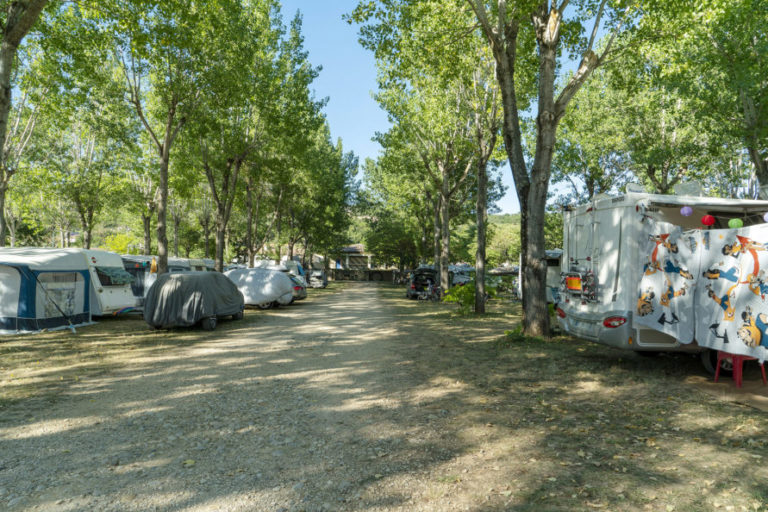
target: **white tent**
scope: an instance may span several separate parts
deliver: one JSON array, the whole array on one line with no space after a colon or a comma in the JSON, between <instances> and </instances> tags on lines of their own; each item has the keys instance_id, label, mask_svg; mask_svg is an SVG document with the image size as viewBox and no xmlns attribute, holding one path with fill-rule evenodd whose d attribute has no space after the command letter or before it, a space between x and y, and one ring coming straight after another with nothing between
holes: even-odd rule
<instances>
[{"instance_id":1,"label":"white tent","mask_svg":"<svg viewBox=\"0 0 768 512\"><path fill-rule=\"evenodd\" d=\"M89 270L81 249L0 248L0 333L5 334L82 326L91 323L91 308L89 296L90 278Z\"/></svg>"},{"instance_id":2,"label":"white tent","mask_svg":"<svg viewBox=\"0 0 768 512\"><path fill-rule=\"evenodd\" d=\"M246 305L266 305L275 302L286 306L293 300L293 285L288 275L283 272L261 268L249 268L247 269L233 269L224 273L233 281L243 295Z\"/></svg>"}]
</instances>

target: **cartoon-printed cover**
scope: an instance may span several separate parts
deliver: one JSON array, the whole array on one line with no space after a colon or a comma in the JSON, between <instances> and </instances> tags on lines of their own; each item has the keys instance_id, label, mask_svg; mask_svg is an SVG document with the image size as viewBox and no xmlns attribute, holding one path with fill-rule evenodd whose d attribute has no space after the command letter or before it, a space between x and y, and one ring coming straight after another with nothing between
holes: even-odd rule
<instances>
[{"instance_id":1,"label":"cartoon-printed cover","mask_svg":"<svg viewBox=\"0 0 768 512\"><path fill-rule=\"evenodd\" d=\"M649 217L644 217L643 222L644 228L643 232L644 248L641 252L643 265L634 320L635 325L657 330L673 336L682 343L690 343L694 338L694 293L695 277L698 267L696 232L683 232L681 228L672 224L655 222Z\"/></svg>"},{"instance_id":2,"label":"cartoon-printed cover","mask_svg":"<svg viewBox=\"0 0 768 512\"><path fill-rule=\"evenodd\" d=\"M697 310L696 327L696 338L699 345L732 353L753 356L762 361L768 358L768 278L768 225L763 224L745 228L704 231L700 233L700 252L701 272L698 277L699 282L696 295Z\"/></svg>"}]
</instances>

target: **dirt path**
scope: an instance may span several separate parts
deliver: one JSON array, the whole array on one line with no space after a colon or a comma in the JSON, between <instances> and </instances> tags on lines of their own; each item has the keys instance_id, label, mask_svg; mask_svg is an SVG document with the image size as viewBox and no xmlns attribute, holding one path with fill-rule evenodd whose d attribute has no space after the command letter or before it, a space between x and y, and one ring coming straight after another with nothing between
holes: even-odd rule
<instances>
[{"instance_id":1,"label":"dirt path","mask_svg":"<svg viewBox=\"0 0 768 512\"><path fill-rule=\"evenodd\" d=\"M698 362L680 355L652 360L574 340L517 340L502 350L495 342L511 322L505 313L474 320L452 317L446 305L403 300L401 289L351 283L340 293L323 295L292 307L269 311L249 311L244 321L223 326L206 339L194 330L193 344L139 351L116 370L72 382L51 402L27 399L5 409L0 420L0 509L16 511L319 511L662 510L765 510L768 505L768 423L765 413L709 397L686 381L700 373Z\"/></svg>"},{"instance_id":2,"label":"dirt path","mask_svg":"<svg viewBox=\"0 0 768 512\"><path fill-rule=\"evenodd\" d=\"M416 493L424 491L418 477L409 476L456 454L429 424L431 416L446 415L446 410L430 410L428 415L413 415L413 375L398 348L402 342L393 313L378 300L376 288L352 284L341 294L329 295L321 301L280 309L261 316L253 326L232 331L226 339L218 338L189 347L171 349L162 357L138 358L118 372L80 382L51 407L40 410L16 409L17 421L5 422L0 430L0 500L13 510L288 510L389 509L407 505Z\"/></svg>"}]
</instances>

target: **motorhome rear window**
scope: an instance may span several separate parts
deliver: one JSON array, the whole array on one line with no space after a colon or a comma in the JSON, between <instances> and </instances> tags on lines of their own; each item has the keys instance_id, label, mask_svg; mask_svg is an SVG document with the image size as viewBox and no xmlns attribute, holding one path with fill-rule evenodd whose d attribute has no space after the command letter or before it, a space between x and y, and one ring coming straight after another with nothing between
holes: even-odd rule
<instances>
[{"instance_id":1,"label":"motorhome rear window","mask_svg":"<svg viewBox=\"0 0 768 512\"><path fill-rule=\"evenodd\" d=\"M121 286L126 284L130 284L134 281L134 277L124 269L119 267L95 267L98 278L102 286Z\"/></svg>"}]
</instances>

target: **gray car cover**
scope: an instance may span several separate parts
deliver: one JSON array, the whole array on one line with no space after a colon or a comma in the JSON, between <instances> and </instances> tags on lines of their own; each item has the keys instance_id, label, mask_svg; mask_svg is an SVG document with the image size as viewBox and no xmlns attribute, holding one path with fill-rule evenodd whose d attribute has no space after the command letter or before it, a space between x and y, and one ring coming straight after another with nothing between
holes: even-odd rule
<instances>
[{"instance_id":1,"label":"gray car cover","mask_svg":"<svg viewBox=\"0 0 768 512\"><path fill-rule=\"evenodd\" d=\"M217 272L201 272L161 274L148 291L144 305L144 319L150 325L156 327L191 326L206 317L234 315L242 311L244 307L243 296L231 280Z\"/></svg>"}]
</instances>

